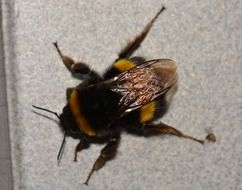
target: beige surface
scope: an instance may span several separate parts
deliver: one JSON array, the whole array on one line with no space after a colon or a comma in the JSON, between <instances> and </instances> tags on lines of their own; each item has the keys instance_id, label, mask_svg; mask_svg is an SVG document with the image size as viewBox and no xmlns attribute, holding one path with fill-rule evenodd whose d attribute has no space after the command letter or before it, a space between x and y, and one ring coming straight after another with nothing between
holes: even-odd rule
<instances>
[{"instance_id":1,"label":"beige surface","mask_svg":"<svg viewBox=\"0 0 242 190\"><path fill-rule=\"evenodd\" d=\"M11 190L12 188L12 183L11 166L10 151L9 130L8 122L7 107L6 87L5 84L6 83L5 78L4 57L3 47L1 44L0 49L0 189L3 190ZM0 23L0 30L1 28L0 37L0 43L3 44L2 37L3 39L2 32L2 23ZM0 16L1 21L2 20L2 16Z\"/></svg>"},{"instance_id":2,"label":"beige surface","mask_svg":"<svg viewBox=\"0 0 242 190\"><path fill-rule=\"evenodd\" d=\"M104 0L78 1L60 0L24 1L20 0L10 1L5 0L4 9L5 55L6 59L11 137L15 189L95 189L99 190L104 189L151 189L175 190L179 189L194 190L205 189L214 190L241 189L242 163L241 157L242 153L242 91L242 45L241 30L242 5L241 1L210 0L198 1L164 1L154 0L118 1ZM202 146L187 140L170 137L158 137L147 139L124 134L117 158L93 176L89 188L82 185L91 166L98 155L101 147L95 145L79 154L79 163L73 163L73 151L77 141L69 138L66 147L61 166L57 167L56 156L62 137L61 132L55 122L32 113L31 104L43 106L60 112L65 103L65 89L78 83L70 75L62 64L51 43L57 40L62 49L73 57L87 62L100 73L116 58L119 51L127 41L141 31L147 21L151 18L161 5L165 5L167 9L157 21L137 55L144 55L148 58L170 58L177 61L179 72L179 89L168 112L162 120L182 130L197 136L204 136L206 127L212 127L217 136L218 140L215 144L206 144Z\"/></svg>"}]
</instances>

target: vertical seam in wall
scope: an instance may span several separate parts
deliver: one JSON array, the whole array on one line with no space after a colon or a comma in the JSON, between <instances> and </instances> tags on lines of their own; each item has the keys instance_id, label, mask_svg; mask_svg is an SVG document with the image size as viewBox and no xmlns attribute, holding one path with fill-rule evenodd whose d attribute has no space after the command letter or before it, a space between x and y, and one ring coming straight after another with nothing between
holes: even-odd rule
<instances>
[{"instance_id":1,"label":"vertical seam in wall","mask_svg":"<svg viewBox=\"0 0 242 190\"><path fill-rule=\"evenodd\" d=\"M1 11L0 13L2 18L1 23L1 30L2 36L0 42L2 45L2 52L3 62L5 74L5 85L7 106L6 107L6 112L8 129L9 141L10 156L9 157L11 164L10 172L11 172L10 184L9 185L11 189L18 189L16 184L19 180L19 174L20 176L17 155L16 151L21 151L19 150L14 150L13 144L11 143L13 138L17 136L12 130L11 125L13 121L12 119L16 117L16 113L12 111L16 109L16 104L13 100L12 95L16 93L11 93L11 91L17 92L16 91L15 87L12 81L15 81L16 76L14 73L15 53L14 45L15 41L14 29L15 25L14 14L15 14L14 7L14 0L1 0L1 6L0 4Z\"/></svg>"}]
</instances>

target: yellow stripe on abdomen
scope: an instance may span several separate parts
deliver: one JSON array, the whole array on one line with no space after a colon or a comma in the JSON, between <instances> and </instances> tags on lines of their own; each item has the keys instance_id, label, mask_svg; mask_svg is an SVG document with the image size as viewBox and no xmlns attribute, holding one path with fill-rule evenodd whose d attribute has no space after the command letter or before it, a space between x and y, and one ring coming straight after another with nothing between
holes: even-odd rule
<instances>
[{"instance_id":1,"label":"yellow stripe on abdomen","mask_svg":"<svg viewBox=\"0 0 242 190\"><path fill-rule=\"evenodd\" d=\"M154 118L155 111L156 107L155 102L151 102L145 105L140 108L140 121L141 123L145 123L145 122L149 121Z\"/></svg>"},{"instance_id":2,"label":"yellow stripe on abdomen","mask_svg":"<svg viewBox=\"0 0 242 190\"><path fill-rule=\"evenodd\" d=\"M78 99L77 92L75 89L71 92L69 102L70 108L75 119L77 124L81 131L90 136L94 136L96 135L95 131L94 131L89 123L86 119L81 112L80 107L79 101Z\"/></svg>"},{"instance_id":3,"label":"yellow stripe on abdomen","mask_svg":"<svg viewBox=\"0 0 242 190\"><path fill-rule=\"evenodd\" d=\"M119 60L112 65L121 72L124 72L130 69L135 66L135 63L130 60L126 59L121 59Z\"/></svg>"}]
</instances>

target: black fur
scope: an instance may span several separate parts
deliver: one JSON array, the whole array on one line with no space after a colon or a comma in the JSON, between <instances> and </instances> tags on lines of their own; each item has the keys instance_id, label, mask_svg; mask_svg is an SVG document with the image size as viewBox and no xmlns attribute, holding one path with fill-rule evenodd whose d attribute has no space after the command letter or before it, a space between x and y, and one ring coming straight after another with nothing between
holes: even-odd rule
<instances>
[{"instance_id":1,"label":"black fur","mask_svg":"<svg viewBox=\"0 0 242 190\"><path fill-rule=\"evenodd\" d=\"M93 129L97 133L95 137L91 137L82 132L79 128L75 122L75 119L71 112L68 104L64 107L63 112L61 115L62 121L64 126L69 135L75 138L84 137L88 139L99 138L103 139L107 138L107 140L113 136L115 136L123 130L127 131L127 132L139 135L143 135L143 125L140 121L140 110L136 110L121 118L114 123L112 123L113 118L115 114L119 108L119 104L120 96L108 89L91 87L89 85L101 82L101 81L109 79L121 73L114 67L112 66L103 74L103 79L99 76L92 76L87 80L82 83L77 87L78 93L79 107L82 112L83 116L87 119ZM155 115L153 120L160 117L164 114L167 109L167 105L164 97L160 97L156 102L156 110ZM143 63L145 59L141 57L135 57L130 59L135 65L139 65Z\"/></svg>"}]
</instances>

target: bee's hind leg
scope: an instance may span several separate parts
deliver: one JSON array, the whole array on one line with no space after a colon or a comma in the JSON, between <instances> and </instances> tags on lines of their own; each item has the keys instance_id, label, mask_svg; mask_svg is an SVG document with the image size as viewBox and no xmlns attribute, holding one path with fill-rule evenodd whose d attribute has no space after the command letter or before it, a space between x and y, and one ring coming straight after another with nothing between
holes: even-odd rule
<instances>
[{"instance_id":1,"label":"bee's hind leg","mask_svg":"<svg viewBox=\"0 0 242 190\"><path fill-rule=\"evenodd\" d=\"M144 127L144 135L149 136L161 134L173 135L175 136L184 138L193 140L194 141L198 142L202 144L206 141L204 140L202 140L189 135L185 134L182 132L174 128L163 123L158 123L160 124L146 124Z\"/></svg>"},{"instance_id":2,"label":"bee's hind leg","mask_svg":"<svg viewBox=\"0 0 242 190\"><path fill-rule=\"evenodd\" d=\"M58 42L54 42L53 44L55 47L59 55L67 69L71 72L74 77L83 79L83 75L86 75L92 77L99 77L97 73L94 71L90 69L88 65L82 62L76 62L71 58L70 57L63 54L59 48L59 47L57 43Z\"/></svg>"},{"instance_id":3,"label":"bee's hind leg","mask_svg":"<svg viewBox=\"0 0 242 190\"><path fill-rule=\"evenodd\" d=\"M163 6L150 21L145 27L142 32L138 35L131 41L125 46L119 54L119 59L125 58L129 58L139 47L147 35L153 24L158 17L165 9L165 7Z\"/></svg>"}]
</instances>

